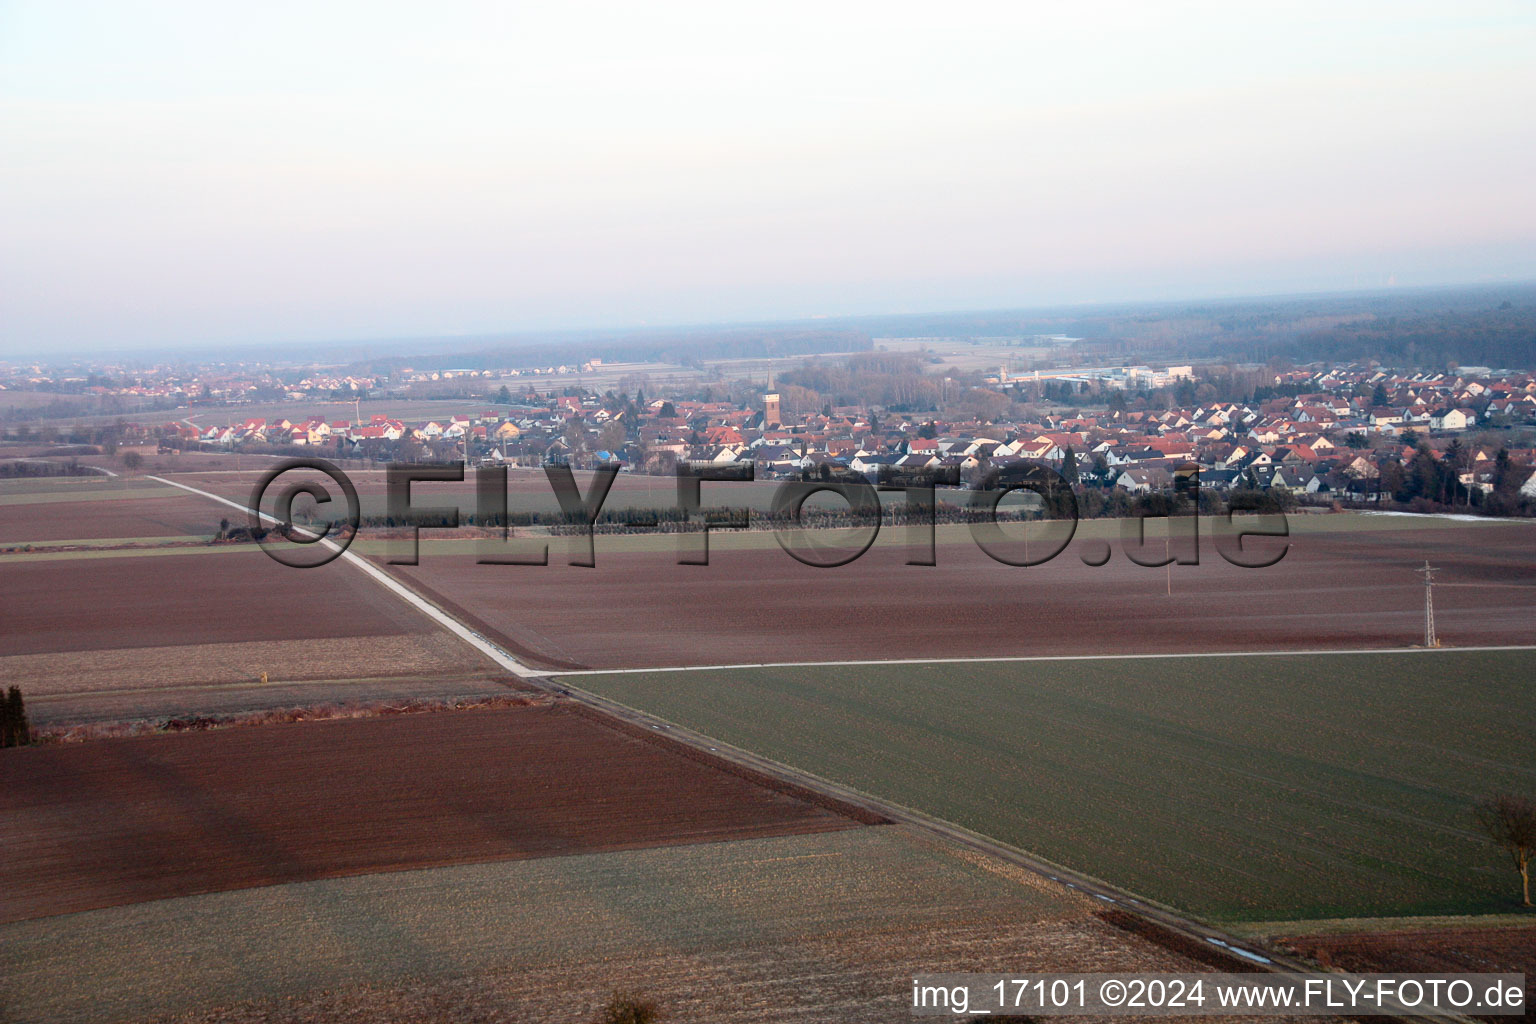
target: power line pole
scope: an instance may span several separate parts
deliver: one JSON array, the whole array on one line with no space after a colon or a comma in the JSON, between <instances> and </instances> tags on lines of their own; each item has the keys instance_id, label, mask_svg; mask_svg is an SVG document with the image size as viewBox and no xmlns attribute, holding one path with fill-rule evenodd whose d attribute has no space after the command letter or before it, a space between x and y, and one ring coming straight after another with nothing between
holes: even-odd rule
<instances>
[{"instance_id":1,"label":"power line pole","mask_svg":"<svg viewBox=\"0 0 1536 1024\"><path fill-rule=\"evenodd\" d=\"M1432 590L1434 574L1437 570L1426 561L1423 568L1415 571L1424 576L1425 586L1425 630L1424 647L1433 648L1440 646L1435 629Z\"/></svg>"}]
</instances>

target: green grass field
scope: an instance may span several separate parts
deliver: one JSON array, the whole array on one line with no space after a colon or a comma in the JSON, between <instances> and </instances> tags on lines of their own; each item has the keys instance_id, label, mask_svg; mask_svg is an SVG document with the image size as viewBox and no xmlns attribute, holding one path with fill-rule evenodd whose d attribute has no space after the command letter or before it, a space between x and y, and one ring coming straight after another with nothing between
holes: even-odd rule
<instances>
[{"instance_id":1,"label":"green grass field","mask_svg":"<svg viewBox=\"0 0 1536 1024\"><path fill-rule=\"evenodd\" d=\"M1514 909L1518 878L1477 831L1469 811L1474 801L1502 788L1536 795L1536 651L1299 655L780 668L578 676L566 681L771 758L973 829L1157 900L1218 921L1505 912Z\"/></svg>"}]
</instances>

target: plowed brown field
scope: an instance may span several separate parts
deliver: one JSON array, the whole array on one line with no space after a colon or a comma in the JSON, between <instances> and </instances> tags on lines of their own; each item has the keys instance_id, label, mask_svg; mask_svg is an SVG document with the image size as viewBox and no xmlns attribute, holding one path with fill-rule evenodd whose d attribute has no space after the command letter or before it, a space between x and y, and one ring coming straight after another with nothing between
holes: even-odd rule
<instances>
[{"instance_id":1,"label":"plowed brown field","mask_svg":"<svg viewBox=\"0 0 1536 1024\"><path fill-rule=\"evenodd\" d=\"M243 520L232 508L221 512L211 501L190 494L174 497L152 497L111 500L69 499L0 507L0 546L55 541L184 536L213 537L222 517L240 524Z\"/></svg>"},{"instance_id":2,"label":"plowed brown field","mask_svg":"<svg viewBox=\"0 0 1536 1024\"><path fill-rule=\"evenodd\" d=\"M51 652L421 633L432 629L430 622L395 597L343 565L301 571L274 562L251 544L237 551L227 549L148 557L75 557L4 564L4 630L0 637L0 656Z\"/></svg>"},{"instance_id":3,"label":"plowed brown field","mask_svg":"<svg viewBox=\"0 0 1536 1024\"><path fill-rule=\"evenodd\" d=\"M1107 565L1090 568L1078 555L1095 537L1084 537L1046 565L1023 568L996 563L971 543L940 543L935 567L907 566L904 546L879 544L852 564L826 569L803 566L768 540L754 548L714 545L709 566L678 565L665 537L641 553L599 536L595 569L565 565L563 542L553 543L548 567L477 565L472 555L422 552L419 566L393 569L521 655L548 666L605 668L788 661L1391 647L1408 646L1422 638L1423 587L1414 570L1428 558L1441 569L1435 600L1439 635L1454 646L1536 643L1536 530L1529 524L1382 527L1377 519L1369 529L1296 530L1287 557L1272 567L1248 569L1227 564L1204 536L1199 566L1173 566L1171 597L1166 570L1135 565L1117 549Z\"/></svg>"},{"instance_id":4,"label":"plowed brown field","mask_svg":"<svg viewBox=\"0 0 1536 1024\"><path fill-rule=\"evenodd\" d=\"M610 725L596 716L552 707L528 707L257 727L0 751L0 832L6 836L6 855L0 859L0 922L204 892L409 868L851 828L856 822L807 796L774 789L718 763Z\"/></svg>"}]
</instances>

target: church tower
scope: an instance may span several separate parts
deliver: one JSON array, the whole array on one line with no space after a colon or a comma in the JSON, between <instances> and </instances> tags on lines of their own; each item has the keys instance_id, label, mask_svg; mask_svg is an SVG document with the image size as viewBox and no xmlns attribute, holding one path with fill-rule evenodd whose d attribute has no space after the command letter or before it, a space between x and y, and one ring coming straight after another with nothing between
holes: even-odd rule
<instances>
[{"instance_id":1,"label":"church tower","mask_svg":"<svg viewBox=\"0 0 1536 1024\"><path fill-rule=\"evenodd\" d=\"M764 411L763 426L765 430L774 427L782 426L780 402L780 395L773 390L772 372L770 368L768 383L768 391L763 395Z\"/></svg>"}]
</instances>

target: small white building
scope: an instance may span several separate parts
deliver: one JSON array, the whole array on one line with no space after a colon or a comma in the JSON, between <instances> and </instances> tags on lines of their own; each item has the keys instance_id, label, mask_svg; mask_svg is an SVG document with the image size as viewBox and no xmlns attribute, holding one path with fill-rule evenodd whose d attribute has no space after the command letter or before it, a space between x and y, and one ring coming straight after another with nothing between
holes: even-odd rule
<instances>
[{"instance_id":1,"label":"small white building","mask_svg":"<svg viewBox=\"0 0 1536 1024\"><path fill-rule=\"evenodd\" d=\"M1474 410L1455 408L1431 413L1430 424L1432 430L1453 431L1463 431L1476 422L1476 415Z\"/></svg>"}]
</instances>

